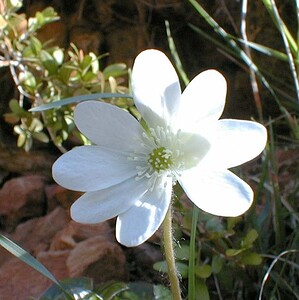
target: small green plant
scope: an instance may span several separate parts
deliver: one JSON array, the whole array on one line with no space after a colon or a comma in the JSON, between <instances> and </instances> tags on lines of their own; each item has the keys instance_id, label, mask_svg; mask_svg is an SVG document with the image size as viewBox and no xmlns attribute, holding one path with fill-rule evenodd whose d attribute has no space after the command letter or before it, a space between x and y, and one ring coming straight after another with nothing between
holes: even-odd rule
<instances>
[{"instance_id":1,"label":"small green plant","mask_svg":"<svg viewBox=\"0 0 299 300\"><path fill-rule=\"evenodd\" d=\"M57 46L52 46L51 41L43 43L38 37L38 31L48 24L57 21L59 17L53 8L49 7L40 12L36 13L34 17L28 18L23 14L17 14L18 9L22 6L22 1L6 1L0 19L0 67L8 67L19 94L18 99L11 100L10 105L11 112L5 115L6 121L14 125L14 131L18 136L17 145L28 151L32 147L33 139L47 144L50 140L64 153L63 142L69 138L74 129L72 114L72 104L44 112L34 113L27 113L28 109L45 104L52 103L58 100L75 96L99 93L113 93L124 94L128 92L126 81L127 69L125 64L112 64L101 70L100 65L100 60L104 55L98 57L93 53L85 54L72 43L67 51ZM126 98L115 98L111 100L114 104L127 108L133 104Z\"/></svg>"}]
</instances>

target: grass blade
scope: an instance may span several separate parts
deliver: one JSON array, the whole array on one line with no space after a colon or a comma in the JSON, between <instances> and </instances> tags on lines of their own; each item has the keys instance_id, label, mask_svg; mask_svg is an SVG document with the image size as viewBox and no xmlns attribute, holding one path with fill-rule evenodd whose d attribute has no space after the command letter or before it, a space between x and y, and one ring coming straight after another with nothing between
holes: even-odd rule
<instances>
[{"instance_id":1,"label":"grass blade","mask_svg":"<svg viewBox=\"0 0 299 300\"><path fill-rule=\"evenodd\" d=\"M171 53L173 57L179 74L185 85L186 86L188 85L189 81L188 77L185 72L183 67L179 56L177 52L175 44L171 34L169 23L166 19L165 24L168 41L169 46Z\"/></svg>"},{"instance_id":2,"label":"grass blade","mask_svg":"<svg viewBox=\"0 0 299 300\"><path fill-rule=\"evenodd\" d=\"M197 208L194 204L193 208L192 217L191 233L190 237L189 254L188 278L188 299L196 299L196 294L195 277L196 279L195 273L196 253L196 237L197 227L199 212L199 208Z\"/></svg>"},{"instance_id":3,"label":"grass blade","mask_svg":"<svg viewBox=\"0 0 299 300\"><path fill-rule=\"evenodd\" d=\"M132 96L130 95L125 94L107 93L96 93L94 94L89 94L83 95L67 98L36 107L30 109L29 111L32 112L37 112L51 109L66 105L77 103L84 101L91 100L105 99L110 98L132 98Z\"/></svg>"},{"instance_id":4,"label":"grass blade","mask_svg":"<svg viewBox=\"0 0 299 300\"><path fill-rule=\"evenodd\" d=\"M237 44L225 30L212 18L196 0L188 0L189 2L195 9L205 20L214 30L214 31L226 41L231 49L234 51L234 55L243 61L248 67L248 68L252 68L258 77L271 94L276 102L279 108L283 111L283 107L280 102L275 92L271 86L255 64L253 62L246 54ZM193 29L199 33L202 33L196 26L192 26Z\"/></svg>"},{"instance_id":5,"label":"grass blade","mask_svg":"<svg viewBox=\"0 0 299 300\"><path fill-rule=\"evenodd\" d=\"M49 279L54 283L60 287L65 294L68 300L73 300L73 298L70 294L65 291L58 281L50 271L43 265L31 255L18 245L6 237L1 234L0 235L0 245L16 257L37 271L41 274Z\"/></svg>"},{"instance_id":6,"label":"grass blade","mask_svg":"<svg viewBox=\"0 0 299 300\"><path fill-rule=\"evenodd\" d=\"M293 78L295 90L296 90L297 100L299 104L299 84L295 65L293 57L293 53L295 57L297 56L298 48L294 40L280 16L276 5L274 0L263 0L264 4L268 10L278 29L281 35L285 48L289 63L291 73Z\"/></svg>"}]
</instances>

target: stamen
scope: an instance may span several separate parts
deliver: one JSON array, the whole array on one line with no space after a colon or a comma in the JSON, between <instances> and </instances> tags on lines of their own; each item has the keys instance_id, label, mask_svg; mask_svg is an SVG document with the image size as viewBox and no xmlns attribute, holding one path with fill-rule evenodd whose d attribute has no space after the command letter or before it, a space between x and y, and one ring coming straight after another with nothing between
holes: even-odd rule
<instances>
[{"instance_id":1,"label":"stamen","mask_svg":"<svg viewBox=\"0 0 299 300\"><path fill-rule=\"evenodd\" d=\"M149 154L148 162L154 170L158 172L163 171L169 169L169 168L173 163L171 155L172 155L172 152L164 147L160 147L155 149Z\"/></svg>"},{"instance_id":2,"label":"stamen","mask_svg":"<svg viewBox=\"0 0 299 300\"><path fill-rule=\"evenodd\" d=\"M154 128L149 128L149 134L143 131L141 143L141 151L129 154L128 159L137 163L136 168L136 180L147 179L148 188L150 192L156 187L157 181L160 176L168 176L172 178L173 185L175 184L178 173L181 168L184 164L182 148L182 141L180 138L180 131L173 133L170 127L165 127L158 126ZM160 187L163 191L164 186Z\"/></svg>"}]
</instances>

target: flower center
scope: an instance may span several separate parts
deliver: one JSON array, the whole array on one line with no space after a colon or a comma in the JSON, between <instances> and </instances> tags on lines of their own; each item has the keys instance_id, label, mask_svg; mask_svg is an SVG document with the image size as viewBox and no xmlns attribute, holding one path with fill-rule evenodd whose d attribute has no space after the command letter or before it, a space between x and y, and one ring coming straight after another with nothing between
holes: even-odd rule
<instances>
[{"instance_id":1,"label":"flower center","mask_svg":"<svg viewBox=\"0 0 299 300\"><path fill-rule=\"evenodd\" d=\"M169 150L164 147L160 147L155 149L149 154L148 162L154 170L158 172L163 171L169 169L172 164L173 164L172 155L172 151Z\"/></svg>"}]
</instances>

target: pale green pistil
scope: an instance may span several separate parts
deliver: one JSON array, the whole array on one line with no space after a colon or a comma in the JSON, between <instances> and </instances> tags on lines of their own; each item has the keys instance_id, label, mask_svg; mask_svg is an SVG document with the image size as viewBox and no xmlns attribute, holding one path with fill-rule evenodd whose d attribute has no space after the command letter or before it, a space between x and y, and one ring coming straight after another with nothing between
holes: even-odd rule
<instances>
[{"instance_id":1,"label":"pale green pistil","mask_svg":"<svg viewBox=\"0 0 299 300\"><path fill-rule=\"evenodd\" d=\"M169 150L168 150L164 147L161 147L154 149L149 156L149 157L148 161L152 168L159 173L161 171L168 170L171 166L173 163L171 155L173 153Z\"/></svg>"}]
</instances>

